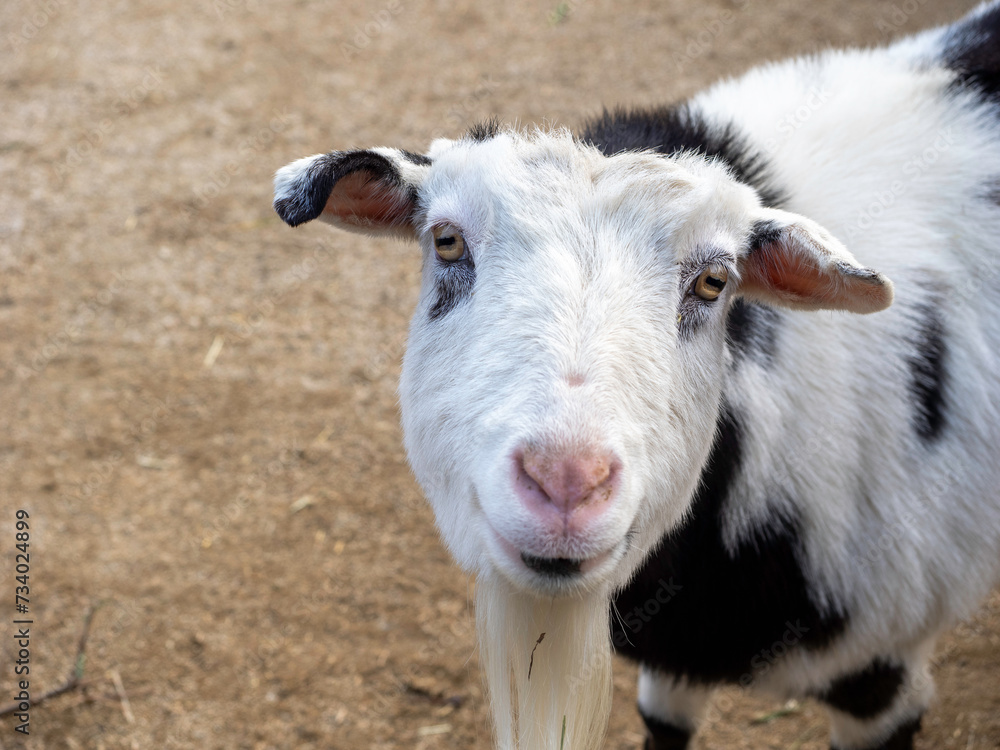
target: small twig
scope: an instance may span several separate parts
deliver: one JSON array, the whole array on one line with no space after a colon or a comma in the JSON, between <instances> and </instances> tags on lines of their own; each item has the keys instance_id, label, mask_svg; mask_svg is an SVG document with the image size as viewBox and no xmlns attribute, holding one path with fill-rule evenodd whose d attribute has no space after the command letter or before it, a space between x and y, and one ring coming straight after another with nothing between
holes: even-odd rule
<instances>
[{"instance_id":1,"label":"small twig","mask_svg":"<svg viewBox=\"0 0 1000 750\"><path fill-rule=\"evenodd\" d=\"M224 336L220 335L216 335L212 343L203 360L203 367L208 368L212 368L218 356L222 351L225 341Z\"/></svg>"},{"instance_id":2,"label":"small twig","mask_svg":"<svg viewBox=\"0 0 1000 750\"><path fill-rule=\"evenodd\" d=\"M532 650L529 661L528 680L530 681L531 674L533 666L533 660L535 652L538 646L543 640L546 634L545 632L542 632L538 638Z\"/></svg>"},{"instance_id":3,"label":"small twig","mask_svg":"<svg viewBox=\"0 0 1000 750\"><path fill-rule=\"evenodd\" d=\"M408 682L403 682L402 687L403 691L415 696L429 701L440 706L449 706L456 709L461 707L465 700L464 696L458 695L447 696L444 692L432 692L425 688L419 687Z\"/></svg>"},{"instance_id":4,"label":"small twig","mask_svg":"<svg viewBox=\"0 0 1000 750\"><path fill-rule=\"evenodd\" d=\"M114 669L111 673L112 680L117 694L121 704L123 714L128 724L135 724L134 716L131 709L129 700L127 696L118 670Z\"/></svg>"},{"instance_id":5,"label":"small twig","mask_svg":"<svg viewBox=\"0 0 1000 750\"><path fill-rule=\"evenodd\" d=\"M768 713L755 716L750 723L754 725L768 724L777 719L782 717L799 713L801 709L797 701L790 701L781 708Z\"/></svg>"},{"instance_id":6,"label":"small twig","mask_svg":"<svg viewBox=\"0 0 1000 750\"><path fill-rule=\"evenodd\" d=\"M49 691L36 698L30 700L30 706L35 707L49 700L77 689L83 686L82 677L83 677L86 657L85 651L91 625L94 615L103 604L99 603L90 607L85 617L82 631L78 644L76 655L70 675L66 682L60 686ZM18 712L20 703L16 702L0 708L0 716L5 716Z\"/></svg>"}]
</instances>

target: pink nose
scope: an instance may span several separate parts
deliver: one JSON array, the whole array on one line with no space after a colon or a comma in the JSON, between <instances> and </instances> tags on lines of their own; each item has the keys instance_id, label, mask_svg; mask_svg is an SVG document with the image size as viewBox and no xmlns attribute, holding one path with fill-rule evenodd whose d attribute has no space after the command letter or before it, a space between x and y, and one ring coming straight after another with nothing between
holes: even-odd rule
<instances>
[{"instance_id":1,"label":"pink nose","mask_svg":"<svg viewBox=\"0 0 1000 750\"><path fill-rule=\"evenodd\" d=\"M530 448L514 456L517 463L517 491L523 502L537 511L551 513L554 509L564 516L585 505L598 505L611 498L614 492L618 470L618 460L609 452L587 451L569 453Z\"/></svg>"}]
</instances>

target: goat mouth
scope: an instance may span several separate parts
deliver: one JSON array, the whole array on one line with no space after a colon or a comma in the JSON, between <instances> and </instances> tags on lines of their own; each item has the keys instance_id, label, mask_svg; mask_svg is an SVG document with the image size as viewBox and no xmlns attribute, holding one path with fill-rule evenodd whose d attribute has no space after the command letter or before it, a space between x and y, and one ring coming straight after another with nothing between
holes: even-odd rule
<instances>
[{"instance_id":1,"label":"goat mouth","mask_svg":"<svg viewBox=\"0 0 1000 750\"><path fill-rule=\"evenodd\" d=\"M569 578L581 574L584 560L569 558L545 558L533 556L521 551L520 557L525 566L534 572L548 577L559 578Z\"/></svg>"},{"instance_id":2,"label":"goat mouth","mask_svg":"<svg viewBox=\"0 0 1000 750\"><path fill-rule=\"evenodd\" d=\"M493 540L498 545L501 558L506 560L508 565L513 565L517 572L504 565L500 568L505 568L525 585L533 589L540 585L547 590L552 584L561 589L564 584L574 585L589 580L589 574L614 557L621 548L621 543L590 557L549 557L536 555L518 548L493 528L487 519L486 525ZM526 572L531 579L530 583L523 578Z\"/></svg>"},{"instance_id":3,"label":"goat mouth","mask_svg":"<svg viewBox=\"0 0 1000 750\"><path fill-rule=\"evenodd\" d=\"M520 560L528 570L550 581L569 581L582 578L600 566L613 556L618 548L617 546L613 548L589 558L575 558L561 557L557 558L541 557L522 552L519 553Z\"/></svg>"}]
</instances>

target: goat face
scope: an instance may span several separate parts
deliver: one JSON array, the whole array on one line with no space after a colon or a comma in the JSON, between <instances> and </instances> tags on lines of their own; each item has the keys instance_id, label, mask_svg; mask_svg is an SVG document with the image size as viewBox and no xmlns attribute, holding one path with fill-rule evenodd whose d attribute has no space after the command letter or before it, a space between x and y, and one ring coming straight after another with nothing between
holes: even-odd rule
<instances>
[{"instance_id":1,"label":"goat face","mask_svg":"<svg viewBox=\"0 0 1000 750\"><path fill-rule=\"evenodd\" d=\"M876 311L892 302L891 284L877 273L861 267L828 232L804 217L762 206L756 191L736 181L722 166L695 154L668 157L633 152L607 156L561 132L524 135L508 131L455 141L436 141L425 157L390 149L333 153L296 162L278 173L275 206L292 225L318 217L347 229L416 237L423 251L422 291L410 332L400 388L406 450L455 559L472 572L498 572L518 589L548 596L602 590L624 583L664 532L681 522L689 506L713 440L728 359L725 319L737 297L794 307Z\"/></svg>"}]
</instances>

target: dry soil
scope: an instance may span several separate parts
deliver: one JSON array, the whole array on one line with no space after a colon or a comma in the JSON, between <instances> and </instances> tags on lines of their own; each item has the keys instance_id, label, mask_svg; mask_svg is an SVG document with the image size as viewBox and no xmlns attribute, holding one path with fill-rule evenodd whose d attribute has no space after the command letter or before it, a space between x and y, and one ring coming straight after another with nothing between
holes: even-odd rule
<instances>
[{"instance_id":1,"label":"dry soil","mask_svg":"<svg viewBox=\"0 0 1000 750\"><path fill-rule=\"evenodd\" d=\"M488 749L489 737L471 625L470 582L450 561L402 455L395 391L408 316L415 302L419 268L414 247L342 235L320 225L289 231L270 210L272 173L293 158L337 148L391 144L420 152L435 135L455 135L493 113L508 122L574 125L606 105L668 103L759 62L835 45L875 43L955 18L973 5L969 0L817 1L584 0L536 2L189 0L126 2L8 0L0 5L0 494L0 705L13 698L14 509L30 512L31 692L36 696L63 682L72 666L85 613L98 604L86 650L85 687L32 708L29 738L15 734L10 716L0 722L0 748L439 748ZM1000 748L1000 596L994 595L977 615L941 641L936 668L939 694L918 742L920 750ZM820 707L808 701L764 723L779 706L765 698L726 693L721 718L697 739L697 749L827 748L827 723ZM632 666L620 661L608 748L636 750L641 744Z\"/></svg>"}]
</instances>

